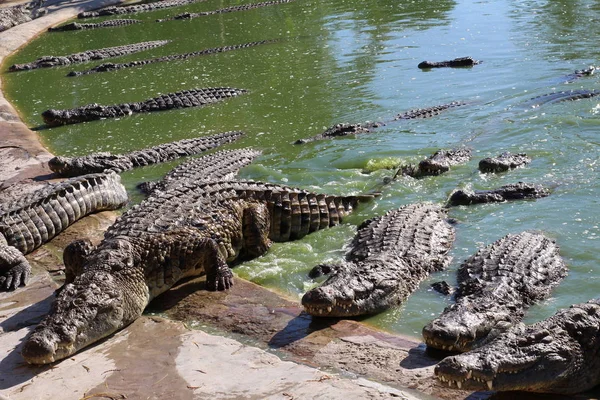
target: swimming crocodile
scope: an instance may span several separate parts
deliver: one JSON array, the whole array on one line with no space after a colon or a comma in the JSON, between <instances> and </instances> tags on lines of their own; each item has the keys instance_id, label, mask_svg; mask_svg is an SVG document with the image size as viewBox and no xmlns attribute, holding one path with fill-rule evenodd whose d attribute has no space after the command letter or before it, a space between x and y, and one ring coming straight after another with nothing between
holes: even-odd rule
<instances>
[{"instance_id":1,"label":"swimming crocodile","mask_svg":"<svg viewBox=\"0 0 600 400\"><path fill-rule=\"evenodd\" d=\"M440 150L436 152L430 157L419 162L417 166L410 165L401 167L396 175L402 174L416 178L420 178L426 176L435 176L449 171L451 166L463 164L467 162L471 159L471 149L463 147L449 150Z\"/></svg>"},{"instance_id":2,"label":"swimming crocodile","mask_svg":"<svg viewBox=\"0 0 600 400\"><path fill-rule=\"evenodd\" d=\"M228 46L205 49L200 51L166 56L143 60L134 61L123 63L104 63L90 69L82 71L72 71L67 74L67 76L78 76L91 74L93 73L106 72L158 63L162 62L179 61L195 57L214 54L241 49L247 48L269 43L274 43L276 40L263 40L261 41L253 42L237 45Z\"/></svg>"},{"instance_id":3,"label":"swimming crocodile","mask_svg":"<svg viewBox=\"0 0 600 400\"><path fill-rule=\"evenodd\" d=\"M365 221L359 228L342 265L331 265L323 264L316 267L316 271L311 271L311 275L316 277L317 273L330 273L331 275L322 285L307 292L301 300L306 312L314 316L325 317L345 317L377 313L401 304L431 272L443 270L452 260L448 253L454 240L454 230L446 218L446 210L436 205L428 203L419 203L405 206L389 212L382 216Z\"/></svg>"},{"instance_id":4,"label":"swimming crocodile","mask_svg":"<svg viewBox=\"0 0 600 400\"><path fill-rule=\"evenodd\" d=\"M590 76L594 74L597 67L596 67L592 65L586 68L580 70L576 70L572 73L563 77L563 83L571 83L576 80L583 77L588 76Z\"/></svg>"},{"instance_id":5,"label":"swimming crocodile","mask_svg":"<svg viewBox=\"0 0 600 400\"><path fill-rule=\"evenodd\" d=\"M274 1L269 1L228 7L215 10L208 11L196 13L190 13L190 12L179 14L172 18L162 19L157 19L156 22L162 22L172 20L187 20L196 18L204 16L234 12L250 10L262 7L289 3L295 0L276 0Z\"/></svg>"},{"instance_id":6,"label":"swimming crocodile","mask_svg":"<svg viewBox=\"0 0 600 400\"><path fill-rule=\"evenodd\" d=\"M164 162L178 158L196 154L206 151L224 144L233 142L242 136L244 132L236 131L232 131L208 136L181 140L123 154L112 154L108 152L103 152L77 157L71 157L57 156L48 161L48 166L58 176L74 176L97 172L112 171L119 173L137 167Z\"/></svg>"},{"instance_id":7,"label":"swimming crocodile","mask_svg":"<svg viewBox=\"0 0 600 400\"><path fill-rule=\"evenodd\" d=\"M475 347L493 331L498 332L503 331L521 321L527 309L532 305L548 297L551 291L567 275L567 268L559 253L559 249L555 242L538 232L523 232L516 235L510 234L482 249L461 264L458 270L458 288L455 293L455 303L445 308L442 314L423 328L423 336L428 346L449 351L465 352Z\"/></svg>"},{"instance_id":8,"label":"swimming crocodile","mask_svg":"<svg viewBox=\"0 0 600 400\"><path fill-rule=\"evenodd\" d=\"M101 16L107 16L139 13L152 11L175 7L206 1L207 0L162 0L158 1L142 4L137 4L126 6L112 6L93 11L82 12L77 15L79 19L89 18Z\"/></svg>"},{"instance_id":9,"label":"swimming crocodile","mask_svg":"<svg viewBox=\"0 0 600 400\"><path fill-rule=\"evenodd\" d=\"M549 393L570 394L587 391L600 383L600 298L559 311L549 318L528 326L521 324L507 332L501 334L494 340L481 347L467 353L445 358L435 368L434 373L443 383L467 390L525 391Z\"/></svg>"},{"instance_id":10,"label":"swimming crocodile","mask_svg":"<svg viewBox=\"0 0 600 400\"><path fill-rule=\"evenodd\" d=\"M218 102L228 98L234 97L247 92L246 90L226 87L219 87L215 88L202 88L186 90L174 93L164 94L154 98L140 102L115 105L103 106L95 103L72 109L61 110L51 109L44 111L42 114L44 121L48 126L56 126L68 124L72 124L108 118L116 118L133 114L191 107L199 107Z\"/></svg>"},{"instance_id":11,"label":"swimming crocodile","mask_svg":"<svg viewBox=\"0 0 600 400\"><path fill-rule=\"evenodd\" d=\"M479 165L479 170L482 172L502 172L517 168L528 164L531 162L531 158L524 153L513 154L509 152L505 152L496 157L486 158L480 160Z\"/></svg>"},{"instance_id":12,"label":"swimming crocodile","mask_svg":"<svg viewBox=\"0 0 600 400\"><path fill-rule=\"evenodd\" d=\"M460 101L453 101L455 102L448 103L426 108L413 109L403 113L398 114L394 118L395 121L399 120L414 119L419 119L430 118L438 115L442 112L450 109L466 105L467 103Z\"/></svg>"},{"instance_id":13,"label":"swimming crocodile","mask_svg":"<svg viewBox=\"0 0 600 400\"><path fill-rule=\"evenodd\" d=\"M127 211L107 230L101 243L88 253L68 258L78 264L83 259L83 272L61 290L49 314L26 340L21 353L28 363L45 364L64 358L128 325L140 316L151 299L166 291L182 278L206 274L207 290L225 290L233 285L233 277L227 262L260 256L268 250L272 241L281 242L298 239L312 232L338 224L361 201L374 196L331 196L275 184L244 181L231 181L202 183L183 181L179 185L164 192L156 193Z\"/></svg>"},{"instance_id":14,"label":"swimming crocodile","mask_svg":"<svg viewBox=\"0 0 600 400\"><path fill-rule=\"evenodd\" d=\"M74 22L59 26L55 27L48 28L48 31L53 32L84 30L104 28L120 27L140 23L140 20L132 19L118 19L114 20L108 20L98 23L82 23Z\"/></svg>"},{"instance_id":15,"label":"swimming crocodile","mask_svg":"<svg viewBox=\"0 0 600 400\"><path fill-rule=\"evenodd\" d=\"M475 60L471 57L462 57L451 60L438 62L424 61L418 64L418 68L422 69L426 69L448 67L471 67L477 65L481 63L481 61Z\"/></svg>"},{"instance_id":16,"label":"swimming crocodile","mask_svg":"<svg viewBox=\"0 0 600 400\"><path fill-rule=\"evenodd\" d=\"M515 184L508 184L492 190L478 190L474 191L469 189L458 189L451 193L448 202L448 206L468 205L480 203L501 202L512 200L535 199L545 197L550 195L550 191L541 185L519 182Z\"/></svg>"},{"instance_id":17,"label":"swimming crocodile","mask_svg":"<svg viewBox=\"0 0 600 400\"><path fill-rule=\"evenodd\" d=\"M137 187L146 194L150 194L156 191L164 191L169 189L170 187L178 185L181 181L204 182L202 181L232 180L240 169L245 166L250 164L262 152L248 148L244 148L233 150L225 150L193 159L180 165L172 170L161 180L157 182L144 182Z\"/></svg>"},{"instance_id":18,"label":"swimming crocodile","mask_svg":"<svg viewBox=\"0 0 600 400\"><path fill-rule=\"evenodd\" d=\"M21 64L15 64L9 67L9 71L20 71L69 65L86 62L94 60L98 60L126 55L143 51L162 46L170 42L169 40L157 40L107 48L96 49L64 56L43 56L32 62Z\"/></svg>"},{"instance_id":19,"label":"swimming crocodile","mask_svg":"<svg viewBox=\"0 0 600 400\"><path fill-rule=\"evenodd\" d=\"M538 107L542 105L562 102L569 101L573 101L583 99L596 97L596 96L600 95L600 90L575 89L577 90L561 91L542 95L535 97L529 100L526 104L534 108Z\"/></svg>"},{"instance_id":20,"label":"swimming crocodile","mask_svg":"<svg viewBox=\"0 0 600 400\"><path fill-rule=\"evenodd\" d=\"M16 289L20 285L26 285L31 269L23 255L31 252L57 235L82 217L98 211L119 209L128 201L127 194L117 174L90 174L47 186L3 207L0 213L0 290Z\"/></svg>"}]
</instances>

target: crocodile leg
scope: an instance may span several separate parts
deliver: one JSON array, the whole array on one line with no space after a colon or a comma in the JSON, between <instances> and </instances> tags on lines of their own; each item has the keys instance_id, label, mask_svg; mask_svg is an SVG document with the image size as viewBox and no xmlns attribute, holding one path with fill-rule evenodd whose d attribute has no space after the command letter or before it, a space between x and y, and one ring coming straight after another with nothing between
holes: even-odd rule
<instances>
[{"instance_id":1,"label":"crocodile leg","mask_svg":"<svg viewBox=\"0 0 600 400\"><path fill-rule=\"evenodd\" d=\"M31 268L28 262L22 253L14 247L0 244L0 289L5 290L14 290L21 285L26 285L31 272ZM3 240L5 238L0 235Z\"/></svg>"}]
</instances>

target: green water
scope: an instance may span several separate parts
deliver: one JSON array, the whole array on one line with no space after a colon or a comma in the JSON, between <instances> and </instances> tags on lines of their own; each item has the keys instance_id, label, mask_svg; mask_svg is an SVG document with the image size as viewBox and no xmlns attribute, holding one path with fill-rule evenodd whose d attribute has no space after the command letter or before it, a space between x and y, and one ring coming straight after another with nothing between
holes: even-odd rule
<instances>
[{"instance_id":1,"label":"green water","mask_svg":"<svg viewBox=\"0 0 600 400\"><path fill-rule=\"evenodd\" d=\"M423 325L442 310L448 300L427 289L429 283L443 279L453 282L457 265L477 249L509 233L538 228L557 241L571 271L550 299L530 310L527 322L542 319L560 308L596 297L600 273L599 158L600 105L593 99L530 108L525 102L532 97L559 90L597 88L598 76L587 77L564 85L560 77L597 62L600 8L595 1L400 1L304 0L242 12L209 16L188 21L152 22L184 11L199 12L248 2L213 0L180 8L136 15L145 23L121 28L43 34L3 65L4 90L30 127L42 126L41 112L49 108L69 108L95 102L103 104L138 101L166 93L195 87L228 86L248 89L251 93L206 108L177 110L40 130L42 141L53 153L72 156L99 151L123 152L181 139L241 128L248 135L230 147L255 146L265 154L240 174L245 178L275 182L336 194L355 194L375 189L390 172L373 167L394 160L414 163L440 149L466 144L474 149L474 160L441 176L422 179L403 178L386 187L381 198L361 207L344 225L310 235L301 241L275 244L266 256L236 267L236 274L299 298L314 284L305 275L317 262L340 260L358 222L396 207L418 201L443 202L454 188L466 185L482 190L521 180L552 186L552 196L536 201L485 205L452 209L450 215L459 221L451 268L433 276L400 308L371 318L367 321L395 332L418 336ZM278 39L277 43L182 61L72 78L64 77L70 71L91 68L95 63L17 73L5 73L10 64L30 61L45 54L64 55L89 49L171 38L169 45L113 60L122 62L267 39ZM372 134L295 146L291 144L296 139L309 137L336 123L391 119L396 113L458 100L470 103L431 119L391 123ZM479 159L505 151L526 152L535 160L528 167L497 175L482 175L476 170ZM421 71L416 66L422 60L436 61L469 55L484 62L474 68ZM123 173L125 184L138 201L133 187L142 180L157 179L178 163L171 163Z\"/></svg>"}]
</instances>

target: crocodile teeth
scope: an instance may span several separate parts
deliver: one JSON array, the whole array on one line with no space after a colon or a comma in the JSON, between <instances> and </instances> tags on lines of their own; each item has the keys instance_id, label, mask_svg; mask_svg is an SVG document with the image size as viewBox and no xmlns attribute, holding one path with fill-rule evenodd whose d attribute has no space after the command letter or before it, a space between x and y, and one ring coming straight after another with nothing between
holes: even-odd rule
<instances>
[{"instance_id":1,"label":"crocodile teeth","mask_svg":"<svg viewBox=\"0 0 600 400\"><path fill-rule=\"evenodd\" d=\"M493 382L492 380L488 380L487 383L488 389L491 390L493 389Z\"/></svg>"},{"instance_id":2,"label":"crocodile teeth","mask_svg":"<svg viewBox=\"0 0 600 400\"><path fill-rule=\"evenodd\" d=\"M472 370L469 370L467 374L466 379L470 379L472 376Z\"/></svg>"},{"instance_id":3,"label":"crocodile teeth","mask_svg":"<svg viewBox=\"0 0 600 400\"><path fill-rule=\"evenodd\" d=\"M330 306L328 307L327 308L327 312L331 312L332 311L332 307Z\"/></svg>"},{"instance_id":4,"label":"crocodile teeth","mask_svg":"<svg viewBox=\"0 0 600 400\"><path fill-rule=\"evenodd\" d=\"M463 388L462 387L462 382L461 381L457 381L458 390L459 389Z\"/></svg>"}]
</instances>

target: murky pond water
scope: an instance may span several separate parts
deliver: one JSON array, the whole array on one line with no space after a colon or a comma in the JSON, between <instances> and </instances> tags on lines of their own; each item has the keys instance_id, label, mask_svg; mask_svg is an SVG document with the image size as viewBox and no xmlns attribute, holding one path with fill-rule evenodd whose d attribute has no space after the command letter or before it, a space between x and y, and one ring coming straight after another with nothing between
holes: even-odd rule
<instances>
[{"instance_id":1,"label":"murky pond water","mask_svg":"<svg viewBox=\"0 0 600 400\"><path fill-rule=\"evenodd\" d=\"M507 1L304 0L247 11L208 16L187 21L153 22L186 11L206 11L250 2L210 0L180 8L135 15L144 23L120 28L42 34L3 65L4 90L30 127L42 126L41 112L49 108L69 108L90 103L110 104L137 101L188 88L227 86L248 89L250 93L210 107L162 112L39 130L43 142L54 154L79 155L100 151L124 152L175 140L241 128L248 135L230 147L252 146L263 150L264 155L240 173L245 178L275 182L336 194L356 194L377 188L392 171L372 168L390 159L396 162L416 162L439 149L467 145L474 149L474 160L441 176L422 179L403 178L385 187L381 197L357 210L342 226L312 234L300 241L274 245L267 255L234 268L238 275L298 297L315 284L305 275L318 262L340 260L359 222L410 202L425 201L444 202L453 188L467 186L482 190L521 180L553 187L552 196L534 201L452 208L450 215L458 221L453 265L446 271L434 275L400 308L366 320L391 331L418 336L424 324L443 309L448 300L428 289L429 283L443 279L454 282L457 265L479 248L507 234L535 228L556 239L570 268L569 276L554 292L552 298L530 310L528 323L550 315L557 309L598 296L600 258L596 246L600 245L600 163L599 159L600 105L593 99L530 107L527 99L554 91L597 87L599 76L590 76L565 84L563 76L597 62L600 6L593 0ZM63 55L91 49L159 39L173 40L165 46L115 59L115 63L275 38L274 43L204 57L77 77L66 78L68 71L88 69L99 62L17 73L5 72L11 63L27 62L46 54ZM470 103L430 119L397 122L378 129L376 133L294 146L291 142L317 134L335 123L389 120L399 112L458 100ZM476 170L479 159L505 151L525 152L534 159L528 167L497 175L482 175ZM484 62L472 68L419 70L416 65L423 60L437 61L469 55ZM177 163L124 172L124 181L132 194L141 180L158 179Z\"/></svg>"}]
</instances>

